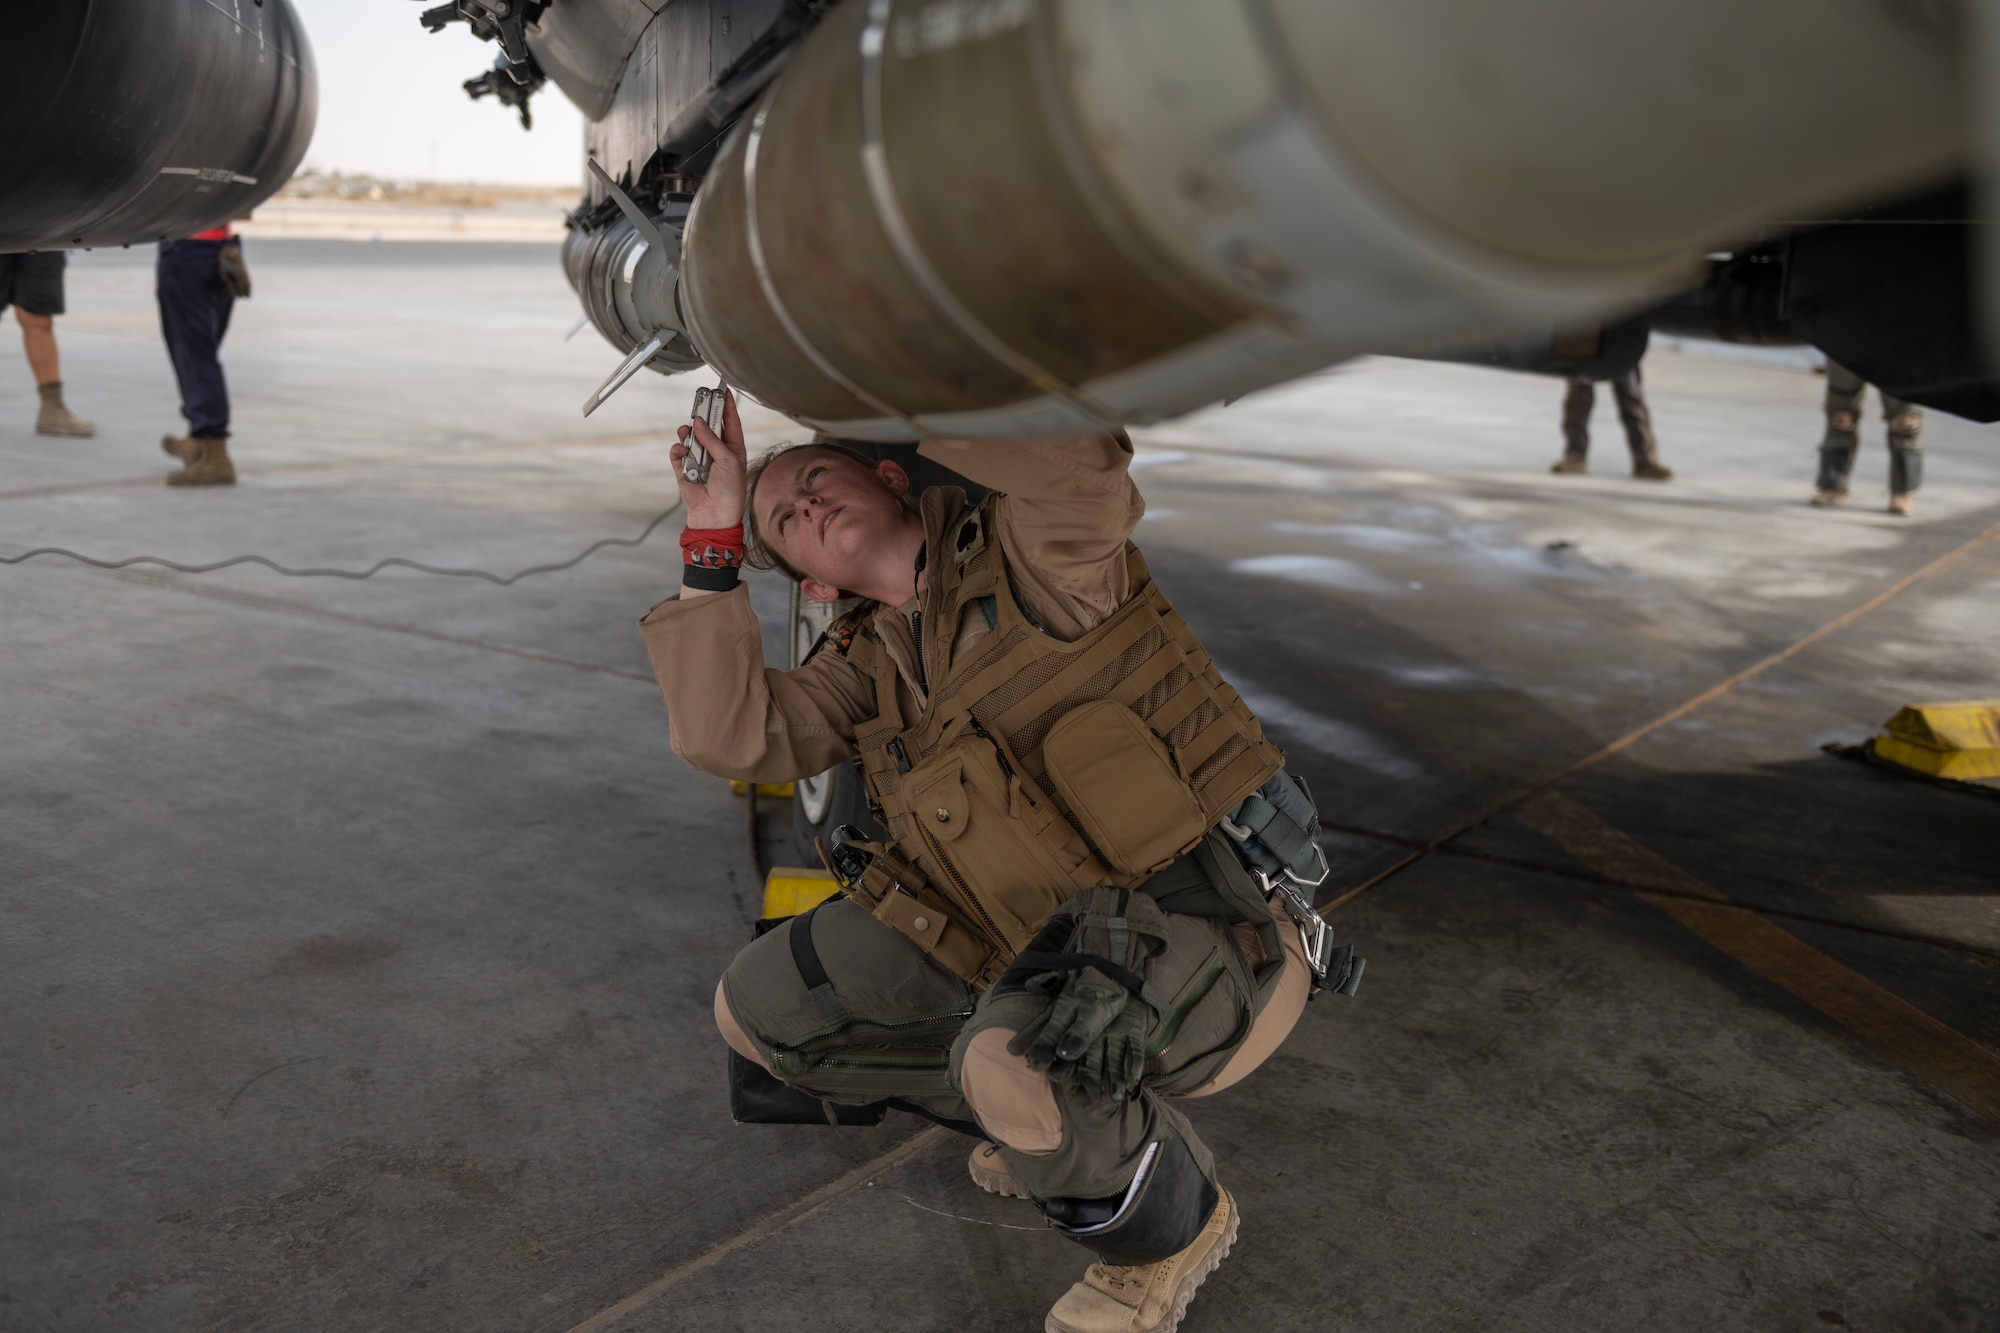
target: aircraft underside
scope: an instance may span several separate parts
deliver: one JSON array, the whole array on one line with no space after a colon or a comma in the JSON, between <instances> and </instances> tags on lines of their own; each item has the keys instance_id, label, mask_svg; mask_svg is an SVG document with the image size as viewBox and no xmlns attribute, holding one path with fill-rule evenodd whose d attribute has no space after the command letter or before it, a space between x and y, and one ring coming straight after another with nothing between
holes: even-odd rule
<instances>
[{"instance_id":1,"label":"aircraft underside","mask_svg":"<svg viewBox=\"0 0 2000 1333\"><path fill-rule=\"evenodd\" d=\"M886 441L1058 432L1161 420L1366 353L1480 361L1543 373L1608 379L1637 362L1649 329L1747 343L1807 342L1899 397L1985 422L2000 417L2000 390L1980 346L1976 106L1985 71L1963 59L1974 17L1965 5L1711 0L1615 11L1563 3L1500 7L1456 0L1373 8L1301 0L456 0L421 13L427 27L467 21L499 54L466 88L531 117L533 96L551 82L586 114L584 188L562 259L589 319L635 371L711 367L736 388L829 434ZM238 215L283 184L311 140L315 85L309 48L287 3L113 0L88 7L36 7L15 24L25 74L8 85L22 127L0 194L0 250L116 245L180 234Z\"/></svg>"}]
</instances>

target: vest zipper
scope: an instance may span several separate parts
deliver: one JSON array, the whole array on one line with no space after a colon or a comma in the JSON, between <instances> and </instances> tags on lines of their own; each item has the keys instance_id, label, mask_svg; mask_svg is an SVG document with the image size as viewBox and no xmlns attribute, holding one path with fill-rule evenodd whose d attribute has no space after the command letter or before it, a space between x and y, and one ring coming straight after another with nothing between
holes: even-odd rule
<instances>
[{"instance_id":1,"label":"vest zipper","mask_svg":"<svg viewBox=\"0 0 2000 1333\"><path fill-rule=\"evenodd\" d=\"M1006 944L1006 939L977 897L946 855L937 841L919 819L916 826L928 849L967 903L973 908L988 931L992 942L1011 957L1012 951Z\"/></svg>"},{"instance_id":2,"label":"vest zipper","mask_svg":"<svg viewBox=\"0 0 2000 1333\"><path fill-rule=\"evenodd\" d=\"M995 752L995 756L1008 779L1016 778L1016 774L1004 748L987 730L976 717L968 714L970 725L975 734L984 739Z\"/></svg>"}]
</instances>

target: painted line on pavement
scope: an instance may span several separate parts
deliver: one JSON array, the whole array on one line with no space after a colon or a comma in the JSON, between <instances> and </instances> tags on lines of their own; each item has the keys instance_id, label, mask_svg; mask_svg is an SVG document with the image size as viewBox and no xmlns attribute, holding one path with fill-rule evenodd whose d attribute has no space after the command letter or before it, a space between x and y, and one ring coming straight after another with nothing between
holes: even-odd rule
<instances>
[{"instance_id":1,"label":"painted line on pavement","mask_svg":"<svg viewBox=\"0 0 2000 1333\"><path fill-rule=\"evenodd\" d=\"M1670 895L1639 890L1636 894L1720 950L1844 1026L1879 1052L2000 1127L2000 1056L1747 908L1730 902L1710 886L1560 793L1545 793L1514 812L1519 821L1549 837L1583 863L1616 878L1669 884L1680 892Z\"/></svg>"},{"instance_id":2,"label":"painted line on pavement","mask_svg":"<svg viewBox=\"0 0 2000 1333\"><path fill-rule=\"evenodd\" d=\"M568 1330L568 1333L591 1333L604 1328L683 1281L710 1268L733 1253L774 1236L841 1197L951 1135L951 1131L935 1125L726 1240Z\"/></svg>"},{"instance_id":3,"label":"painted line on pavement","mask_svg":"<svg viewBox=\"0 0 2000 1333\"><path fill-rule=\"evenodd\" d=\"M1625 750L1661 728L1679 720L1869 614L1920 581L1952 565L2000 535L2000 523L1996 523L1859 604L1784 647L1728 677L1660 715L1520 791L1503 798L1330 901L1319 909L1324 917L1423 859L1433 851L1531 800L1575 774Z\"/></svg>"},{"instance_id":4,"label":"painted line on pavement","mask_svg":"<svg viewBox=\"0 0 2000 1333\"><path fill-rule=\"evenodd\" d=\"M1994 525L1900 579L1876 595L1765 658L1708 688L1675 708L1601 747L1505 803L1510 807L1551 788L1581 770L1623 751L1653 732L1684 717L1745 682L1786 661L1884 605L1916 583L1965 558L1983 544L2000 536L2000 522Z\"/></svg>"}]
</instances>

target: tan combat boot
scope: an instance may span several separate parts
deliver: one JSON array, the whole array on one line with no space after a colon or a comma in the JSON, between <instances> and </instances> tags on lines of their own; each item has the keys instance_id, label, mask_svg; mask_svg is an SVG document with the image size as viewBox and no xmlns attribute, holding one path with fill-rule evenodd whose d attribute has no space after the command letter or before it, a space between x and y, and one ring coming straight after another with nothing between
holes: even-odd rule
<instances>
[{"instance_id":1,"label":"tan combat boot","mask_svg":"<svg viewBox=\"0 0 2000 1333\"><path fill-rule=\"evenodd\" d=\"M1632 475L1638 479L1657 481L1671 480L1674 475L1673 470L1655 461L1647 461L1634 464Z\"/></svg>"},{"instance_id":2,"label":"tan combat boot","mask_svg":"<svg viewBox=\"0 0 2000 1333\"><path fill-rule=\"evenodd\" d=\"M1835 507L1845 503L1848 493L1844 490L1829 490L1823 489L1815 492L1809 502L1810 506L1825 508Z\"/></svg>"},{"instance_id":3,"label":"tan combat boot","mask_svg":"<svg viewBox=\"0 0 2000 1333\"><path fill-rule=\"evenodd\" d=\"M1578 456L1566 455L1551 466L1550 471L1555 474L1581 474L1587 471L1587 458Z\"/></svg>"},{"instance_id":4,"label":"tan combat boot","mask_svg":"<svg viewBox=\"0 0 2000 1333\"><path fill-rule=\"evenodd\" d=\"M235 471L227 452L226 441L220 438L197 438L188 441L190 448L185 467L181 472L171 474L165 479L169 486L233 485L236 479Z\"/></svg>"},{"instance_id":5,"label":"tan combat boot","mask_svg":"<svg viewBox=\"0 0 2000 1333\"><path fill-rule=\"evenodd\" d=\"M1888 512L1893 515L1905 517L1911 516L1913 512L1913 495L1907 492L1892 494L1888 506Z\"/></svg>"},{"instance_id":6,"label":"tan combat boot","mask_svg":"<svg viewBox=\"0 0 2000 1333\"><path fill-rule=\"evenodd\" d=\"M66 406L63 400L61 381L37 386L41 401L35 429L37 435L64 438L91 438L96 434L94 423L77 418Z\"/></svg>"},{"instance_id":7,"label":"tan combat boot","mask_svg":"<svg viewBox=\"0 0 2000 1333\"><path fill-rule=\"evenodd\" d=\"M192 461L198 451L194 440L189 437L162 436L160 442L164 453L185 463Z\"/></svg>"},{"instance_id":8,"label":"tan combat boot","mask_svg":"<svg viewBox=\"0 0 2000 1333\"><path fill-rule=\"evenodd\" d=\"M1130 1267L1096 1264L1054 1306L1045 1320L1045 1333L1174 1333L1199 1285L1229 1252L1238 1233L1239 1217L1231 1194L1218 1186L1219 1202L1196 1240L1181 1252L1153 1264Z\"/></svg>"},{"instance_id":9,"label":"tan combat boot","mask_svg":"<svg viewBox=\"0 0 2000 1333\"><path fill-rule=\"evenodd\" d=\"M973 1149L968 1164L970 1178L984 1190L1006 1197L1027 1199L1029 1196L1013 1177L1005 1161L1001 1158L995 1145L989 1142L982 1142Z\"/></svg>"}]
</instances>

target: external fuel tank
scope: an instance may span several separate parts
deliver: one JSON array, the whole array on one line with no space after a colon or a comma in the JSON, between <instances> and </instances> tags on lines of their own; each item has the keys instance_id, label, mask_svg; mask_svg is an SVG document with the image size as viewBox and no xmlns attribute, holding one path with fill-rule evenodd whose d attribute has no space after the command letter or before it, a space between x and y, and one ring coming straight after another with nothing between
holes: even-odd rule
<instances>
[{"instance_id":1,"label":"external fuel tank","mask_svg":"<svg viewBox=\"0 0 2000 1333\"><path fill-rule=\"evenodd\" d=\"M1698 279L1704 254L1796 218L1917 187L1963 170L1969 153L1964 7L1947 0L1687 0L1641 6L1553 0L1522 7L1458 0L844 0L811 35L731 136L697 190L672 282L635 314L641 326L680 332L732 383L780 411L837 435L876 439L1052 433L1168 417L1363 353L1434 355L1479 342L1542 336L1625 316Z\"/></svg>"},{"instance_id":2,"label":"external fuel tank","mask_svg":"<svg viewBox=\"0 0 2000 1333\"><path fill-rule=\"evenodd\" d=\"M70 3L21 3L9 7L0 53L0 111L8 128L0 147L0 252L109 246L182 237L245 214L284 185L305 155L315 126L317 87L311 48L288 0L77 0Z\"/></svg>"}]
</instances>

